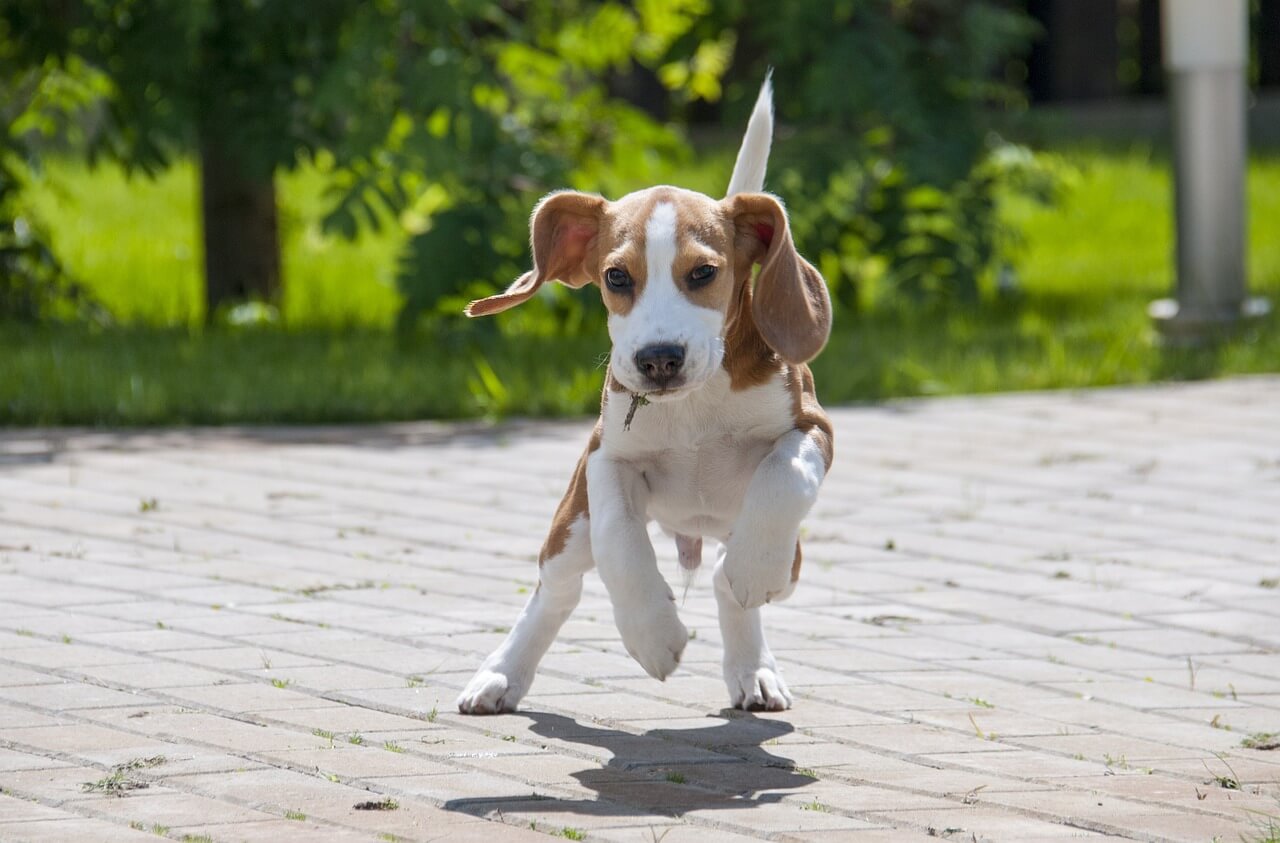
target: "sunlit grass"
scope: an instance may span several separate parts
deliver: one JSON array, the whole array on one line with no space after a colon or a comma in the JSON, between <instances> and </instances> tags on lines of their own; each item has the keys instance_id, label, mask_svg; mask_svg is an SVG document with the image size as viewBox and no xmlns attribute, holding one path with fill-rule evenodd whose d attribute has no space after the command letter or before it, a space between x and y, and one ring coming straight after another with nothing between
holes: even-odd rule
<instances>
[{"instance_id":1,"label":"sunlit grass","mask_svg":"<svg viewBox=\"0 0 1280 843\"><path fill-rule=\"evenodd\" d=\"M490 415L555 415L591 413L597 405L602 371L596 362L608 346L602 331L569 339L531 338L504 341L498 333L471 322L431 336L397 337L390 329L398 302L392 281L398 235L393 231L352 243L319 235L323 180L311 171L281 178L286 292L282 308L286 330L201 329L193 171L180 166L155 183L126 179L117 172L58 165L37 204L65 260L128 328L91 331L81 327L0 327L0 424L90 423L121 424L342 421ZM1171 189L1162 155L1140 148L1127 151L1065 151L1077 174L1052 208L1010 199L1002 211L1024 232L1025 242L1014 256L1020 282L1018 294L965 307L885 307L839 318L831 344L814 366L824 403L913 395L1088 386L1280 370L1280 320L1273 318L1214 348L1178 352L1160 346L1145 311L1150 299L1169 294L1173 284ZM1250 171L1250 273L1253 292L1280 297L1280 157L1256 157ZM654 180L684 182L706 190L723 179L728 158L698 164L691 181L663 172Z\"/></svg>"},{"instance_id":2,"label":"sunlit grass","mask_svg":"<svg viewBox=\"0 0 1280 843\"><path fill-rule=\"evenodd\" d=\"M179 163L153 180L139 174L129 178L118 166L104 165L91 170L84 164L56 161L50 165L33 194L33 209L49 230L56 250L73 276L82 281L121 324L154 326L199 325L205 317L201 283L203 251L200 235L196 170L188 163ZM394 284L396 254L403 236L394 226L354 242L323 234L320 223L326 207L324 177L307 168L278 177L284 289L281 311L283 323L290 328L389 327L401 301Z\"/></svg>"}]
</instances>

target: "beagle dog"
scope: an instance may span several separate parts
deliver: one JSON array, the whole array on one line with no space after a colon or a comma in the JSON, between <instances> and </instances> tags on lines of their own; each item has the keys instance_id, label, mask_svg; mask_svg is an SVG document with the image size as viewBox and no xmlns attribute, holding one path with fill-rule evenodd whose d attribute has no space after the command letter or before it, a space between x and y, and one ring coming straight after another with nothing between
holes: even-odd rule
<instances>
[{"instance_id":1,"label":"beagle dog","mask_svg":"<svg viewBox=\"0 0 1280 843\"><path fill-rule=\"evenodd\" d=\"M790 596L802 567L798 531L833 460L833 428L816 398L808 362L822 350L830 333L831 305L824 279L795 249L786 212L777 198L761 192L773 128L771 81L766 78L749 122L725 200L665 185L642 190L613 201L573 191L554 192L539 202L531 218L533 268L500 294L470 303L468 316L495 314L528 300L551 278L574 288L598 284L606 306L612 347L599 418L539 555L539 584L503 643L488 657L456 701L461 712L479 714L513 711L532 683L538 663L580 599L583 575L595 565L609 594L617 627L627 651L652 676L662 681L676 669L688 639L670 587L658 568L646 524L653 520L675 537L681 565L689 576L700 563L703 537L715 538L721 546L713 577L724 647L723 668L732 706L784 710L793 700L763 635L760 606Z\"/></svg>"}]
</instances>

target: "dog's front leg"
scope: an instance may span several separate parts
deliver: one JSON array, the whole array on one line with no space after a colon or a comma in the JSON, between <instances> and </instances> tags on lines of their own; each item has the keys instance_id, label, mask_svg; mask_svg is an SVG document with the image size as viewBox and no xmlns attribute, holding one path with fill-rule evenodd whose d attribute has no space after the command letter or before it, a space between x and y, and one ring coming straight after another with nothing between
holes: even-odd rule
<instances>
[{"instance_id":1,"label":"dog's front leg","mask_svg":"<svg viewBox=\"0 0 1280 843\"><path fill-rule=\"evenodd\" d=\"M761 707L776 711L791 707L792 698L765 639L759 606L767 601L784 599L794 588L800 556L798 537L800 522L812 506L827 469L826 452L820 437L828 435L819 430L794 430L783 436L755 470L741 509L716 566L713 578L724 648L723 669L732 705L745 709Z\"/></svg>"},{"instance_id":2,"label":"dog's front leg","mask_svg":"<svg viewBox=\"0 0 1280 843\"><path fill-rule=\"evenodd\" d=\"M745 609L752 609L771 601L785 599L792 592L798 571L799 550L798 543L800 523L815 501L827 469L826 454L818 438L826 434L816 430L804 431L796 429L784 434L756 468L726 544L727 555L717 567L722 568L727 587L738 604Z\"/></svg>"},{"instance_id":3,"label":"dog's front leg","mask_svg":"<svg viewBox=\"0 0 1280 843\"><path fill-rule=\"evenodd\" d=\"M580 599L583 575L593 565L588 512L584 454L557 512L551 531L540 554L538 585L504 641L484 662L457 699L458 710L466 714L488 714L514 711L532 684L537 666Z\"/></svg>"},{"instance_id":4,"label":"dog's front leg","mask_svg":"<svg viewBox=\"0 0 1280 843\"><path fill-rule=\"evenodd\" d=\"M627 651L653 677L663 680L675 670L688 640L687 630L678 618L672 591L658 570L655 553L646 528L647 484L638 469L626 463L612 459L603 448L590 456L587 467L588 486L591 514L591 542L598 571L611 599L616 623Z\"/></svg>"}]
</instances>

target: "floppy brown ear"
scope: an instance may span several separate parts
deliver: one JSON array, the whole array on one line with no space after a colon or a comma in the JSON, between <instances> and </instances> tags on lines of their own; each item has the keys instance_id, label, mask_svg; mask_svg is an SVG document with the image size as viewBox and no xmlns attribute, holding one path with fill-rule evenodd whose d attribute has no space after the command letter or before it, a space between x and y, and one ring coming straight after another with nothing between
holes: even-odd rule
<instances>
[{"instance_id":1,"label":"floppy brown ear","mask_svg":"<svg viewBox=\"0 0 1280 843\"><path fill-rule=\"evenodd\" d=\"M819 272L797 252L790 232L787 215L780 201L771 195L760 193L736 194L724 200L736 230L735 246L739 253L747 255L761 266L753 291L751 312L752 318L766 343L787 362L798 364L806 362L817 356L829 338L831 323L831 302L825 282Z\"/></svg>"},{"instance_id":2,"label":"floppy brown ear","mask_svg":"<svg viewBox=\"0 0 1280 843\"><path fill-rule=\"evenodd\" d=\"M576 289L594 281L594 276L587 271L587 258L598 233L606 204L604 198L572 191L562 191L550 194L542 199L534 209L530 223L530 233L534 268L519 277L504 293L471 302L465 309L466 315L474 317L498 313L520 304L532 297L546 280L556 280Z\"/></svg>"}]
</instances>

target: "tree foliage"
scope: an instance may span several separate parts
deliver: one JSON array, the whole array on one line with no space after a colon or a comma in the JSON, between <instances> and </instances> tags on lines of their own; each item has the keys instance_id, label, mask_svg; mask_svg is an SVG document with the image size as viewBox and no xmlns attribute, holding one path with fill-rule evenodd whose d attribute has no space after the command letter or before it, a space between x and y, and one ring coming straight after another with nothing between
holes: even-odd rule
<instances>
[{"instance_id":1,"label":"tree foliage","mask_svg":"<svg viewBox=\"0 0 1280 843\"><path fill-rule=\"evenodd\" d=\"M689 115L691 104L720 100L722 79L734 68L726 115L735 129L768 65L774 67L780 118L800 131L777 145L769 186L789 201L798 242L819 261L840 302L856 307L860 281L881 276L899 293L972 296L1010 235L997 224L994 195L1000 183L1034 181L1027 159L991 141L986 109L1018 99L1020 91L1002 80L1001 63L1024 47L1033 30L1027 18L1003 0L841 0L783 3L766 0L236 0L1 0L5 74L37 73L40 91L67 79L93 95L73 103L78 119L40 118L83 134L73 147L152 173L214 139L246 169L264 175L305 163L328 174L333 188L325 229L349 237L389 224L410 232L399 269L404 325L456 309L457 302L511 279L527 266L527 214L539 195L565 186L617 195L621 185L646 181L656 162L686 154L680 131L653 114ZM18 187L23 132L10 127L0 160L0 207ZM561 326L581 316L588 299L550 289L539 305ZM24 265L54 272L48 249L24 252ZM639 80L649 85L648 111L621 95ZM507 324L540 325L539 319L516 315Z\"/></svg>"},{"instance_id":2,"label":"tree foliage","mask_svg":"<svg viewBox=\"0 0 1280 843\"><path fill-rule=\"evenodd\" d=\"M105 317L105 312L92 301L82 286L70 278L49 244L48 234L23 200L23 192L29 183L38 145L74 133L76 115L102 95L102 78L77 65L68 72L51 63L33 64L21 55L5 21L0 20L0 318L34 321L73 316Z\"/></svg>"},{"instance_id":3,"label":"tree foliage","mask_svg":"<svg viewBox=\"0 0 1280 843\"><path fill-rule=\"evenodd\" d=\"M760 63L773 63L781 117L801 127L799 136L778 145L770 184L789 200L798 240L817 257L839 301L856 307L859 281L882 277L891 291L917 298L938 295L971 299L977 296L979 278L989 270L1012 233L1002 228L996 214L996 190L1005 183L1044 191L1051 179L1036 173L1036 161L1009 148L989 130L991 112L1021 102L1021 88L1004 80L1004 63L1024 52L1036 30L1026 14L1004 0L835 0L829 3L773 3L766 0L740 0L732 14L742 17Z\"/></svg>"},{"instance_id":4,"label":"tree foliage","mask_svg":"<svg viewBox=\"0 0 1280 843\"><path fill-rule=\"evenodd\" d=\"M429 3L437 17L431 22L405 15L392 22L394 50L388 51L377 79L380 100L370 112L384 117L320 162L334 171L336 203L326 225L347 235L392 218L412 232L402 260L399 283L405 298L402 325L445 307L453 310L464 295L489 291L495 280L514 278L527 264L527 216L538 196L566 185L608 193L652 168L657 158L679 155L677 135L637 107L611 94L608 80L639 66L662 78L674 98L715 98L732 50L730 37L695 39L690 30L709 10L708 0L642 0L637 3L535 0L510 6L468 3ZM384 25L364 29L362 51L379 51ZM580 302L560 301L567 317L579 312Z\"/></svg>"}]
</instances>

